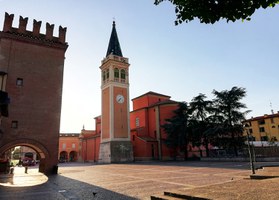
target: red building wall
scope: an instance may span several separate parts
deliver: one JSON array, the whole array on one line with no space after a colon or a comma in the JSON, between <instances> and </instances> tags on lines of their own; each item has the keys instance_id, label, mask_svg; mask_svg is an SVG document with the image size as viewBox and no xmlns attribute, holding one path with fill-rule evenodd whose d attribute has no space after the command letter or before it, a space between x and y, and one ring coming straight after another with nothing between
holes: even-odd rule
<instances>
[{"instance_id":1,"label":"red building wall","mask_svg":"<svg viewBox=\"0 0 279 200\"><path fill-rule=\"evenodd\" d=\"M84 155L82 155L83 161L86 162L96 162L98 161L99 153L100 137L91 137L93 138L88 138L83 140Z\"/></svg>"},{"instance_id":2,"label":"red building wall","mask_svg":"<svg viewBox=\"0 0 279 200\"><path fill-rule=\"evenodd\" d=\"M149 92L132 100L134 110L130 114L131 139L133 144L134 150L134 154L135 160L165 159L169 159L171 156L171 152L169 148L167 148L163 141L165 137L161 127L165 123L165 119L173 117L173 110L177 108L177 102L172 101L169 96L164 95L152 92ZM136 124L136 118L140 119L138 124Z\"/></svg>"},{"instance_id":3,"label":"red building wall","mask_svg":"<svg viewBox=\"0 0 279 200\"><path fill-rule=\"evenodd\" d=\"M162 101L170 99L170 96L164 95L157 93L153 92L149 92L140 96L133 99L132 98L133 106L133 110L141 109L145 107L147 107L151 105L160 101Z\"/></svg>"},{"instance_id":4,"label":"red building wall","mask_svg":"<svg viewBox=\"0 0 279 200\"><path fill-rule=\"evenodd\" d=\"M59 156L58 158L60 162L76 161L78 160L79 144L80 146L79 139L79 135L81 134L77 133L73 134L67 133L61 134L60 132L59 143Z\"/></svg>"},{"instance_id":5,"label":"red building wall","mask_svg":"<svg viewBox=\"0 0 279 200\"><path fill-rule=\"evenodd\" d=\"M141 96L132 100L133 102L134 110L130 112L130 117L131 141L133 146L134 158L136 160L167 160L172 159L175 154L174 150L167 147L164 142L166 138L166 134L161 126L166 123L166 119L171 119L174 115L174 110L178 109L178 102L172 101L169 96L159 94L153 92L149 92ZM99 154L101 131L101 116L95 117L95 123L96 131L82 130L79 136L79 161L88 162L97 162ZM200 154L199 148L188 147L193 150L189 153L189 157L195 156L199 158ZM177 157L183 159L184 155L182 154Z\"/></svg>"},{"instance_id":6,"label":"red building wall","mask_svg":"<svg viewBox=\"0 0 279 200\"><path fill-rule=\"evenodd\" d=\"M84 128L81 132L79 139L81 145L80 148L79 161L86 162L97 162L99 158L100 139L100 132L98 133L95 131L90 130L92 131L84 130ZM100 117L96 117L98 118L95 118L95 124L98 131L100 127Z\"/></svg>"}]
</instances>

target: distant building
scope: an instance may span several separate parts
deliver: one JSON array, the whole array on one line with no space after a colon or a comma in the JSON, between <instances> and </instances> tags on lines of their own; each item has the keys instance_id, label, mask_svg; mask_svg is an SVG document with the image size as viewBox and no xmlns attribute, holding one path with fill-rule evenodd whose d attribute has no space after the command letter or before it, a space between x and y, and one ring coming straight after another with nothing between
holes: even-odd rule
<instances>
[{"instance_id":1,"label":"distant building","mask_svg":"<svg viewBox=\"0 0 279 200\"><path fill-rule=\"evenodd\" d=\"M244 134L245 135L249 134L250 138L250 140L255 141L253 145L261 146L265 146L269 144L275 143L276 144L279 140L279 112L278 112L274 114L266 114L262 116L255 117L251 117L251 118L244 121L243 123L245 127Z\"/></svg>"},{"instance_id":2,"label":"distant building","mask_svg":"<svg viewBox=\"0 0 279 200\"><path fill-rule=\"evenodd\" d=\"M79 144L79 138L80 134L78 133L60 133L59 142L59 162L77 161L78 160Z\"/></svg>"},{"instance_id":3,"label":"distant building","mask_svg":"<svg viewBox=\"0 0 279 200\"><path fill-rule=\"evenodd\" d=\"M21 146L19 147L20 149L20 159L22 160L27 157L34 160L38 161L39 160L39 156L38 156L36 151L33 149L26 146Z\"/></svg>"},{"instance_id":4,"label":"distant building","mask_svg":"<svg viewBox=\"0 0 279 200\"><path fill-rule=\"evenodd\" d=\"M83 128L80 133L60 133L59 144L59 158L58 158L60 162L73 162L77 161L82 162L98 162L99 158L100 139L101 131L101 117L99 116L95 118L95 130L85 130L83 126Z\"/></svg>"}]
</instances>

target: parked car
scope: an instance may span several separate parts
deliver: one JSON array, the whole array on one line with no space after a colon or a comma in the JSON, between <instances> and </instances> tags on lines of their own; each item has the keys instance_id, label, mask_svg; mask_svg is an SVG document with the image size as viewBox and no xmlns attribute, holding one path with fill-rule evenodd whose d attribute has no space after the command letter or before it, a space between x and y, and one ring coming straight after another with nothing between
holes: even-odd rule
<instances>
[{"instance_id":1,"label":"parked car","mask_svg":"<svg viewBox=\"0 0 279 200\"><path fill-rule=\"evenodd\" d=\"M36 165L36 161L34 159L26 157L26 159L25 157L22 161L22 166L32 166Z\"/></svg>"},{"instance_id":2,"label":"parked car","mask_svg":"<svg viewBox=\"0 0 279 200\"><path fill-rule=\"evenodd\" d=\"M67 160L62 158L60 158L59 161L59 163L63 163L67 162Z\"/></svg>"}]
</instances>

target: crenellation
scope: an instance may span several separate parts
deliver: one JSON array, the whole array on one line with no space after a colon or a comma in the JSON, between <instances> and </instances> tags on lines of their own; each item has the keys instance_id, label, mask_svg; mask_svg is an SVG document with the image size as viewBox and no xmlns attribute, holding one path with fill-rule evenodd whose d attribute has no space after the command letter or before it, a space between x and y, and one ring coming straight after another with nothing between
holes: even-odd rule
<instances>
[{"instance_id":1,"label":"crenellation","mask_svg":"<svg viewBox=\"0 0 279 200\"><path fill-rule=\"evenodd\" d=\"M61 26L59 26L59 42L64 43L65 43L65 40L67 28L65 26L64 28Z\"/></svg>"},{"instance_id":2,"label":"crenellation","mask_svg":"<svg viewBox=\"0 0 279 200\"><path fill-rule=\"evenodd\" d=\"M26 28L28 21L28 17L24 18L21 16L20 15L19 21L19 25L18 32L21 33L25 33L26 32Z\"/></svg>"},{"instance_id":3,"label":"crenellation","mask_svg":"<svg viewBox=\"0 0 279 200\"><path fill-rule=\"evenodd\" d=\"M4 32L11 32L12 28L12 24L14 16L14 14L10 14L10 16L6 11L5 16L4 24L3 31Z\"/></svg>"},{"instance_id":4,"label":"crenellation","mask_svg":"<svg viewBox=\"0 0 279 200\"><path fill-rule=\"evenodd\" d=\"M33 35L37 37L41 36L40 35L40 30L42 21L38 21L34 19L33 22Z\"/></svg>"},{"instance_id":5,"label":"crenellation","mask_svg":"<svg viewBox=\"0 0 279 200\"><path fill-rule=\"evenodd\" d=\"M59 48L67 48L67 43L65 42L66 38L66 32L67 28L65 27L59 26L59 33L58 37L54 36L53 33L55 24L46 23L46 30L45 34L40 33L40 29L42 24L42 21L33 20L33 29L34 30L30 31L27 30L28 18L23 18L21 15L19 18L19 23L18 28L13 27L12 25L14 17L14 14L8 14L6 11L5 15L5 19L4 23L3 30L0 34L4 37L13 38L26 41L36 40L37 43L42 43L40 44L50 46L55 46Z\"/></svg>"},{"instance_id":6,"label":"crenellation","mask_svg":"<svg viewBox=\"0 0 279 200\"><path fill-rule=\"evenodd\" d=\"M47 21L46 26L46 39L48 40L52 40L53 38L53 36L54 24L49 24Z\"/></svg>"}]
</instances>

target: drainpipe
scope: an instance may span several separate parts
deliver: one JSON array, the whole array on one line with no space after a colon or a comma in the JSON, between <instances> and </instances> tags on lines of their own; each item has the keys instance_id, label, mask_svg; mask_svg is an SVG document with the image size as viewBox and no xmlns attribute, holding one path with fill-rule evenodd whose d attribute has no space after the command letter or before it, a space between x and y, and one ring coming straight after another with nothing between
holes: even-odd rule
<instances>
[{"instance_id":1,"label":"drainpipe","mask_svg":"<svg viewBox=\"0 0 279 200\"><path fill-rule=\"evenodd\" d=\"M162 160L163 157L162 152L161 136L160 129L160 106L158 106L155 108L156 114L156 135L158 143L158 150L159 160Z\"/></svg>"},{"instance_id":2,"label":"drainpipe","mask_svg":"<svg viewBox=\"0 0 279 200\"><path fill-rule=\"evenodd\" d=\"M84 158L84 162L88 161L87 160L87 139L85 139L85 145Z\"/></svg>"},{"instance_id":3,"label":"drainpipe","mask_svg":"<svg viewBox=\"0 0 279 200\"><path fill-rule=\"evenodd\" d=\"M96 161L96 136L94 139L94 164Z\"/></svg>"}]
</instances>

